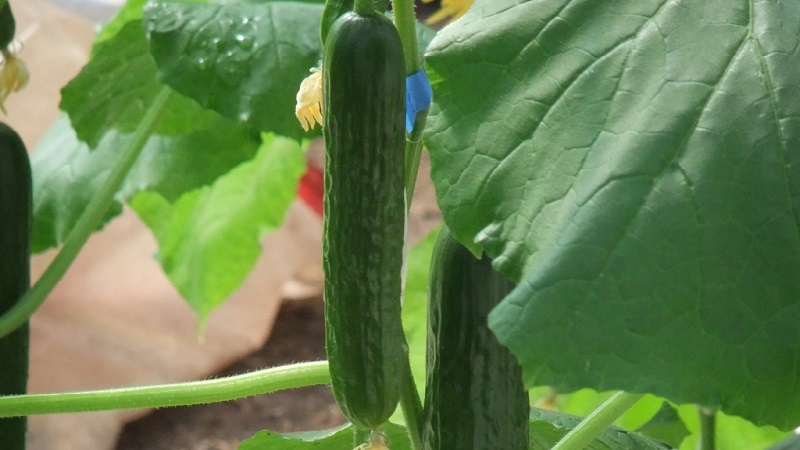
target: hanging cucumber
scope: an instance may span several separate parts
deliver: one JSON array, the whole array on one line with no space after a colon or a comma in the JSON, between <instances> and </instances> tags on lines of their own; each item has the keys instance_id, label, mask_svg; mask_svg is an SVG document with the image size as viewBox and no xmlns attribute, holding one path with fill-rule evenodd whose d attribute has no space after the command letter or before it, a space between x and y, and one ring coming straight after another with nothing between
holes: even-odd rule
<instances>
[{"instance_id":1,"label":"hanging cucumber","mask_svg":"<svg viewBox=\"0 0 800 450\"><path fill-rule=\"evenodd\" d=\"M386 421L396 408L400 397L404 338L400 317L405 226L404 159L405 70L402 45L394 25L384 16L364 7L364 1L356 1L356 12L344 13L332 26L325 44L323 86L324 135L326 148L323 255L326 334L326 345L335 399L347 418L360 427L374 429Z\"/></svg>"},{"instance_id":2,"label":"hanging cucumber","mask_svg":"<svg viewBox=\"0 0 800 450\"><path fill-rule=\"evenodd\" d=\"M426 390L422 434L424 450L523 450L528 448L529 399L523 384L521 368L509 350L501 345L487 326L487 313L514 288L514 284L494 270L488 257L476 259L469 250L457 241L445 226L440 233L434 247L429 280L429 293Z\"/></svg>"},{"instance_id":3,"label":"hanging cucumber","mask_svg":"<svg viewBox=\"0 0 800 450\"><path fill-rule=\"evenodd\" d=\"M10 45L14 38L15 34L15 20L9 2L6 2L0 9L0 49L5 49Z\"/></svg>"},{"instance_id":4,"label":"hanging cucumber","mask_svg":"<svg viewBox=\"0 0 800 450\"><path fill-rule=\"evenodd\" d=\"M0 122L0 315L11 308L30 287L29 270L32 203L31 173L27 152L19 136L10 128ZM0 340L0 395L21 394L26 392L28 373L28 348L29 332L27 324ZM0 419L0 446L5 450L21 450L25 448L26 421L24 417Z\"/></svg>"}]
</instances>

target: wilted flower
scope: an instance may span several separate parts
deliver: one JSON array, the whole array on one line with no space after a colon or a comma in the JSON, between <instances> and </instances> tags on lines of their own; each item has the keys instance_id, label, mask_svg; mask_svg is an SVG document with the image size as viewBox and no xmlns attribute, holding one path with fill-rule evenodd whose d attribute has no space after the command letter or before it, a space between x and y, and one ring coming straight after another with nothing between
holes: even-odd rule
<instances>
[{"instance_id":1,"label":"wilted flower","mask_svg":"<svg viewBox=\"0 0 800 450\"><path fill-rule=\"evenodd\" d=\"M442 22L442 21L451 22L463 16L473 3L474 0L442 0L440 9L432 15L426 20L426 24L432 24ZM426 3L429 3L434 0L422 0Z\"/></svg>"},{"instance_id":2,"label":"wilted flower","mask_svg":"<svg viewBox=\"0 0 800 450\"><path fill-rule=\"evenodd\" d=\"M323 122L321 104L322 100L322 70L317 68L310 69L311 74L302 81L298 92L296 96L296 104L295 113L303 128L306 132L314 128L317 123L321 125Z\"/></svg>"},{"instance_id":3,"label":"wilted flower","mask_svg":"<svg viewBox=\"0 0 800 450\"><path fill-rule=\"evenodd\" d=\"M353 450L390 450L386 445L386 437L382 432L378 431L372 431L367 443L362 444Z\"/></svg>"},{"instance_id":4,"label":"wilted flower","mask_svg":"<svg viewBox=\"0 0 800 450\"><path fill-rule=\"evenodd\" d=\"M0 70L0 109L5 113L4 103L6 99L12 92L16 92L24 88L27 84L29 80L29 73L27 68L24 63L9 51L2 51L3 61Z\"/></svg>"}]
</instances>

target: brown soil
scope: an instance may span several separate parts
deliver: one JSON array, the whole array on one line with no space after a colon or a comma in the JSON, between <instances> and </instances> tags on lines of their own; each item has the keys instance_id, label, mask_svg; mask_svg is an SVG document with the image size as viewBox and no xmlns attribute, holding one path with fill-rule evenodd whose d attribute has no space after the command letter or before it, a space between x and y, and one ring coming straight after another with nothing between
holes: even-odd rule
<instances>
[{"instance_id":1,"label":"brown soil","mask_svg":"<svg viewBox=\"0 0 800 450\"><path fill-rule=\"evenodd\" d=\"M162 409L126 426L118 441L117 450L232 450L238 447L239 442L250 437L262 429L284 432L331 428L342 424L345 420L334 403L330 390L327 386L312 387L253 397L225 403ZM216 375L226 376L294 362L325 359L322 298L286 301L282 306L267 345Z\"/></svg>"}]
</instances>

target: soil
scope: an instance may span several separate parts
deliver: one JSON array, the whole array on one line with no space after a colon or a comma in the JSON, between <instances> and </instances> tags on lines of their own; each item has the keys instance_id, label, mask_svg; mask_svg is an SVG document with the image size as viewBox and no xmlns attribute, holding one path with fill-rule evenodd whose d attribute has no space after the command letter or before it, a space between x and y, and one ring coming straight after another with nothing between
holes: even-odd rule
<instances>
[{"instance_id":1,"label":"soil","mask_svg":"<svg viewBox=\"0 0 800 450\"><path fill-rule=\"evenodd\" d=\"M240 442L263 429L285 432L332 428L346 422L334 402L328 386L317 386L252 397L230 402L158 410L126 426L118 441L116 450L235 450ZM262 348L215 375L215 377L233 375L269 367L301 361L325 360L323 304L321 298L302 299L283 302L268 342Z\"/></svg>"}]
</instances>

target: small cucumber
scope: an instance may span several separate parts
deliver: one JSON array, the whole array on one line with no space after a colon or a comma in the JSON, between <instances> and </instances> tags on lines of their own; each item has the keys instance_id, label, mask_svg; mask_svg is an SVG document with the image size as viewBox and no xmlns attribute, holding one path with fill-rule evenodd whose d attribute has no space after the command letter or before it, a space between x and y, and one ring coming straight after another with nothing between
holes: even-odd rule
<instances>
[{"instance_id":1,"label":"small cucumber","mask_svg":"<svg viewBox=\"0 0 800 450\"><path fill-rule=\"evenodd\" d=\"M0 123L0 314L4 313L14 306L20 298L30 288L30 251L32 203L31 172L28 156L24 145L17 133L4 124ZM29 330L27 324L0 339L0 395L21 394L26 392L28 373L28 360ZM0 447L5 450L21 450L25 448L26 421L24 417L0 419Z\"/></svg>"},{"instance_id":2,"label":"small cucumber","mask_svg":"<svg viewBox=\"0 0 800 450\"><path fill-rule=\"evenodd\" d=\"M452 236L445 226L437 237L430 269L429 292L426 389L422 431L423 449L429 450L524 450L528 448L529 399L523 384L521 368L509 350L500 344L487 325L488 312L514 288L513 283L494 270L488 257L478 259Z\"/></svg>"},{"instance_id":3,"label":"small cucumber","mask_svg":"<svg viewBox=\"0 0 800 450\"><path fill-rule=\"evenodd\" d=\"M396 408L400 398L404 336L401 323L402 272L405 229L404 161L405 70L402 45L394 24L381 14L349 12L338 18L329 32L324 52L323 97L324 135L326 152L323 235L323 255L326 340L334 397L347 418L361 428L374 429L386 421Z\"/></svg>"}]
</instances>

